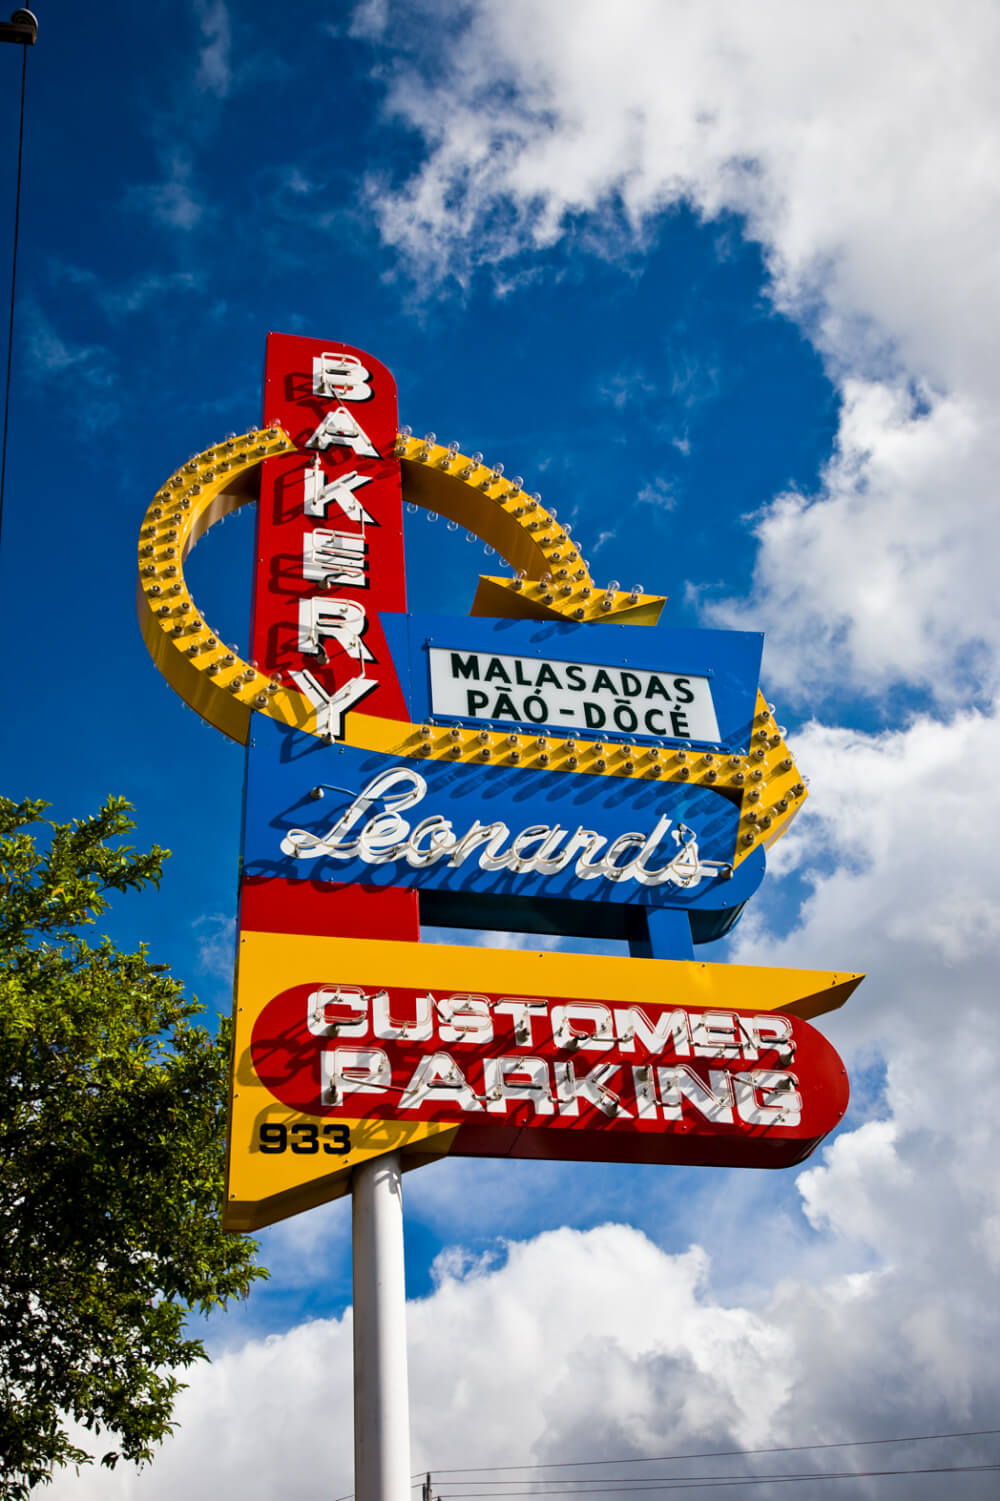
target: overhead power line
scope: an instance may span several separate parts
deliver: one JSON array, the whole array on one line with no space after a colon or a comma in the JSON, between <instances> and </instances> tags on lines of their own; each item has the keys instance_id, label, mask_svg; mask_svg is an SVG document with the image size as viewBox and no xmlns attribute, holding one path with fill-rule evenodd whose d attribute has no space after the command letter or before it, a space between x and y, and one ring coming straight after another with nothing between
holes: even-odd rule
<instances>
[{"instance_id":1,"label":"overhead power line","mask_svg":"<svg viewBox=\"0 0 1000 1501\"><path fill-rule=\"evenodd\" d=\"M814 1483L818 1481L938 1474L1000 1472L1000 1462L979 1464L936 1466L880 1470L853 1470L837 1472L807 1472L799 1474L773 1474L730 1476L698 1476L687 1478L679 1477L667 1484L642 1486L636 1488L662 1492L769 1484L800 1483ZM491 1501L516 1501L538 1495L537 1491L524 1489L490 1494ZM477 1493L450 1493L450 1501L477 1501ZM555 1494L570 1496L592 1496L594 1492L579 1492L567 1490ZM607 1484L609 1490L615 1483L610 1480Z\"/></svg>"},{"instance_id":2,"label":"overhead power line","mask_svg":"<svg viewBox=\"0 0 1000 1501\"><path fill-rule=\"evenodd\" d=\"M0 441L0 534L2 527L5 486L13 344L17 262L22 174L27 55L29 46L35 44L37 37L37 21L30 10L15 10L9 23L0 23L0 41L22 45L22 61L13 241L9 305L8 341L4 395L4 411L2 437Z\"/></svg>"},{"instance_id":3,"label":"overhead power line","mask_svg":"<svg viewBox=\"0 0 1000 1501\"><path fill-rule=\"evenodd\" d=\"M841 1441L751 1449L734 1449L718 1451L706 1451L601 1460L593 1459L507 1465L473 1466L432 1469L433 1475L473 1475L483 1473L498 1473L523 1470L582 1468L601 1466L607 1467L735 1457L748 1457L771 1454L808 1452L842 1448L913 1443L998 1435L999 1429L960 1431ZM539 1484L551 1484L556 1482L532 1481ZM600 1483L581 1480L581 1484ZM349 1496L338 1501L351 1501ZM488 1484L483 1481L467 1483Z\"/></svg>"}]
</instances>

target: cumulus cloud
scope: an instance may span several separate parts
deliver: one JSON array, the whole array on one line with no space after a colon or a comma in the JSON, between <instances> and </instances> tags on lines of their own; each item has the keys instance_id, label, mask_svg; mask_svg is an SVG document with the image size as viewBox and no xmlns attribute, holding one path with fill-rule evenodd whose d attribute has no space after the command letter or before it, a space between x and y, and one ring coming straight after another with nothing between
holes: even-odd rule
<instances>
[{"instance_id":1,"label":"cumulus cloud","mask_svg":"<svg viewBox=\"0 0 1000 1501\"><path fill-rule=\"evenodd\" d=\"M754 527L758 546L750 599L714 603L705 612L710 623L745 628L767 626L766 678L787 702L802 705L841 682L877 697L898 683L921 690L945 710L971 697L986 699L997 689L1000 622L992 559L997 540L994 505L1000 453L1000 430L991 411L968 391L923 398L893 383L848 379L842 384L843 404L836 450L824 471L818 496L784 493L767 506Z\"/></svg>"},{"instance_id":2,"label":"cumulus cloud","mask_svg":"<svg viewBox=\"0 0 1000 1501\"><path fill-rule=\"evenodd\" d=\"M444 40L440 71L397 60L386 100L390 112L422 137L427 151L418 169L393 187L373 182L370 199L384 238L425 279L468 281L480 267L507 267L549 247L572 225L579 244L640 250L664 210L683 201L707 218L734 212L763 247L773 304L796 319L821 352L845 400L837 447L817 495L780 495L757 520L758 560L751 600L717 606L712 619L767 628L775 645L769 667L783 691L822 696L836 676L875 696L893 682L917 686L946 703L995 679L996 604L986 559L998 540L988 509L997 470L997 373L990 310L1000 267L995 159L1000 137L994 78L1000 40L1000 13L978 0L948 10L902 2L802 7L786 0L696 7L641 0L610 7L596 0L538 7L529 1L479 2Z\"/></svg>"},{"instance_id":3,"label":"cumulus cloud","mask_svg":"<svg viewBox=\"0 0 1000 1501\"><path fill-rule=\"evenodd\" d=\"M934 1304L914 1304L908 1278L896 1271L832 1277L822 1288L784 1280L765 1309L724 1307L712 1293L710 1261L700 1249L669 1256L633 1227L606 1225L585 1233L564 1229L509 1244L503 1264L451 1256L439 1264L436 1289L409 1309L414 1470L434 1472L447 1494L447 1468L500 1466L592 1461L893 1437L910 1433L990 1427L992 1408L982 1383L993 1365L984 1339L995 1318L969 1304L960 1319L943 1319ZM296 1494L312 1501L351 1492L351 1317L304 1324L222 1355L213 1367L196 1370L176 1409L182 1427L149 1472L57 1480L54 1497L210 1497L220 1475L248 1501L272 1497L294 1474ZM821 1451L625 1470L631 1478L663 1473L680 1479L876 1468L869 1451L847 1449L831 1457ZM881 1459L908 1469L927 1462L927 1448L901 1447L878 1450ZM971 1443L931 1449L932 1462L962 1463L983 1453ZM993 1495L985 1475L962 1489L973 1498ZM870 1495L863 1482L837 1490L850 1498ZM939 1495L911 1481L910 1495Z\"/></svg>"},{"instance_id":4,"label":"cumulus cloud","mask_svg":"<svg viewBox=\"0 0 1000 1501\"><path fill-rule=\"evenodd\" d=\"M1000 726L992 714L968 711L947 724L923 716L902 730L873 735L813 723L795 748L813 772L813 796L777 862L776 896L749 921L733 957L740 962L868 968L868 978L846 1008L823 1020L854 1072L884 1054L885 1082L836 1139L794 1178L792 1199L781 1209L742 1196L735 1175L715 1176L687 1227L692 1244L672 1253L641 1229L618 1223L496 1242L492 1251L463 1251L460 1237L491 1213L501 1222L519 1188L507 1164L472 1164L479 1184L440 1165L406 1180L411 1200L438 1192L453 1242L437 1261L433 1290L409 1308L415 1471L814 1445L992 1428L999 1393L994 1353L1000 1329L993 1284L1000 1261L1000 1189L994 1167L992 1062L1000 1052L993 972L1000 915L988 881L993 857L981 830L998 826L1000 790L981 783L974 803L965 794L966 768L996 763ZM180 1428L149 1471L57 1480L54 1497L210 1497L220 1471L250 1501L273 1494L291 1474L304 1501L351 1491L350 1313L222 1347L213 1366L194 1370L177 1410ZM981 1464L994 1451L973 1439L801 1452L668 1467L671 1476L877 1471ZM271 1231L264 1255L291 1286L345 1273L349 1209L343 1202ZM724 1240L737 1242L744 1286L740 1297L721 1287L715 1268ZM782 919L781 887L804 879L807 890L795 921ZM995 1492L990 1472L965 1473L962 1492L983 1501ZM941 1475L907 1479L907 1496L940 1495ZM873 1495L861 1478L837 1487L849 1499ZM535 1194L552 1198L556 1181L537 1180ZM576 1173L575 1192L587 1191L587 1169Z\"/></svg>"}]
</instances>

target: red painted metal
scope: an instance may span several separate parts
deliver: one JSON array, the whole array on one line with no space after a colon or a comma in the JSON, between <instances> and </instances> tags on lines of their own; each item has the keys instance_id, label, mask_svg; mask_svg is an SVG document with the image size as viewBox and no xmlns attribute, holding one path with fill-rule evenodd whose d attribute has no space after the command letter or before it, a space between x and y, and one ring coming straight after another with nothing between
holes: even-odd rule
<instances>
[{"instance_id":1,"label":"red painted metal","mask_svg":"<svg viewBox=\"0 0 1000 1501\"><path fill-rule=\"evenodd\" d=\"M264 415L267 422L279 422L301 451L264 463L258 512L252 654L261 667L278 676L306 668L331 691L357 672L357 664L329 643L329 666L318 665L315 657L298 651L298 600L327 592L362 604L369 619L364 639L375 658L367 671L380 685L362 701L369 714L406 720L409 716L378 618L378 611L403 612L406 608L400 465L394 451L398 420L395 382L390 372L369 354L346 345L273 333L268 336L265 375ZM317 451L304 448L327 412L343 405L362 426L379 454L374 458L335 445L318 454L323 475L331 481L354 471L369 481L355 493L376 523L363 529L368 549L368 588L360 589L340 584L329 590L302 577L303 534L320 526L354 533L360 529L333 506L326 519L306 517L303 503L305 472L313 467ZM356 357L370 374L371 398L355 401L312 394L313 360L332 350Z\"/></svg>"},{"instance_id":2,"label":"red painted metal","mask_svg":"<svg viewBox=\"0 0 1000 1501\"><path fill-rule=\"evenodd\" d=\"M359 704L367 714L409 721L404 697L379 620L379 611L406 611L400 464L394 453L398 417L395 381L387 368L365 352L338 342L272 333L267 338L264 391L264 421L281 425L301 451L263 464L257 523L251 657L261 668L295 687L289 673L307 671L330 694L359 672L359 664L331 638L323 641L327 661L299 649L299 601L329 595L361 605L368 620L363 639L374 660L365 665L365 675L378 684ZM283 881L242 883L241 925L283 932L419 938L418 894L399 890L320 885L296 892L293 903ZM367 588L308 580L303 573L304 534L318 528L364 537ZM353 473L367 481L353 492L373 521L361 526L331 502L324 518L305 514L306 472L313 469L317 456L324 480L333 481ZM364 369L370 395L314 393L313 362L331 352L348 356ZM335 443L323 450L306 448L327 413L343 407L360 426L378 453L374 457Z\"/></svg>"},{"instance_id":3,"label":"red painted metal","mask_svg":"<svg viewBox=\"0 0 1000 1501\"><path fill-rule=\"evenodd\" d=\"M339 1118L453 1122L460 1126L450 1152L460 1155L784 1168L803 1160L842 1119L850 1096L846 1071L831 1044L805 1020L778 1014L644 1004L641 1010L651 1029L669 1013L684 1012L689 1030L686 1043L677 1033L651 1050L648 1033L596 1045L593 1030L584 1022L575 1046L554 1029L552 1007L596 1004L577 998L549 997L530 1018L530 1038L518 1037L514 1016L496 1010L501 994L477 997L489 1001L492 1037L444 1040L442 1010L433 1005L430 1037L388 1039L377 1035L370 1006L362 1035L317 1036L308 1024L315 1014L319 981L293 986L278 994L263 1010L253 1031L252 1063L263 1084L285 1105L309 1115ZM324 1103L321 1059L335 1049L383 1051L391 1066L391 1087L367 1092L348 1090L337 1104ZM484 1061L503 1057L516 1070L516 1060L537 1060L546 1067L553 1102L550 1113L540 1113L534 1100L503 1100L501 1113L489 1109L490 1075ZM419 1064L433 1053L456 1064L480 1104L463 1109L449 1098L407 1107L403 1096ZM691 1099L682 1098L675 1120L656 1091L664 1089L659 1070L686 1069L689 1090L704 1099L698 1084L729 1098L728 1119L711 1119ZM568 1112L559 1096L557 1066L571 1069L577 1082L606 1065L612 1072L600 1076L621 1104L612 1116L586 1095ZM385 1009L394 1024L407 1023L419 1034L420 1000L427 992L390 986ZM755 1078L772 1082L751 1098L770 1102L760 1121L749 1121L741 1115L739 1101L747 1108ZM322 1005L324 1022L350 1025L356 1018L350 1003ZM616 1034L635 1010L624 1001L599 1003L616 1015ZM800 1102L798 1121L781 1122L779 1104ZM640 1111L639 1091L652 1089L657 1102L645 1117ZM360 985L370 998L383 988L371 977ZM647 1070L646 1082L639 1084L635 1070ZM772 1028L787 1035L775 1043Z\"/></svg>"},{"instance_id":4,"label":"red painted metal","mask_svg":"<svg viewBox=\"0 0 1000 1501\"><path fill-rule=\"evenodd\" d=\"M418 893L397 887L380 888L325 881L296 881L279 878L244 878L241 885L240 925L243 929L279 933L296 933L378 939L419 940Z\"/></svg>"}]
</instances>

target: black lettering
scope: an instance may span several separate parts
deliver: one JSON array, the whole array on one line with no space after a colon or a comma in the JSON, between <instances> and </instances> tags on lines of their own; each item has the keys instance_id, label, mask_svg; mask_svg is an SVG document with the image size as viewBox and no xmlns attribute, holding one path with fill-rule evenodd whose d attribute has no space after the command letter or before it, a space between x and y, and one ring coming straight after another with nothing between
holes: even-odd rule
<instances>
[{"instance_id":1,"label":"black lettering","mask_svg":"<svg viewBox=\"0 0 1000 1501\"><path fill-rule=\"evenodd\" d=\"M478 681L479 677L479 667L478 658L474 655L470 655L465 661L459 653L451 652L451 668L453 678L471 678Z\"/></svg>"},{"instance_id":2,"label":"black lettering","mask_svg":"<svg viewBox=\"0 0 1000 1501\"><path fill-rule=\"evenodd\" d=\"M583 708L587 729L602 729L606 721L606 716L602 708L598 705L589 701L584 701Z\"/></svg>"},{"instance_id":3,"label":"black lettering","mask_svg":"<svg viewBox=\"0 0 1000 1501\"><path fill-rule=\"evenodd\" d=\"M663 711L658 708L653 708L646 711L644 717L644 723L647 733L655 735L664 735L668 733L664 725L654 723L654 719L660 717Z\"/></svg>"},{"instance_id":4,"label":"black lettering","mask_svg":"<svg viewBox=\"0 0 1000 1501\"><path fill-rule=\"evenodd\" d=\"M684 738L689 736L690 732L687 719L686 714L683 710L675 709L670 712L670 719L673 736Z\"/></svg>"},{"instance_id":5,"label":"black lettering","mask_svg":"<svg viewBox=\"0 0 1000 1501\"><path fill-rule=\"evenodd\" d=\"M536 681L536 686L539 687L546 683L550 683L557 688L561 688L562 684L558 676L553 668L550 664L543 662L540 666Z\"/></svg>"},{"instance_id":6,"label":"black lettering","mask_svg":"<svg viewBox=\"0 0 1000 1501\"><path fill-rule=\"evenodd\" d=\"M515 659L515 680L517 685L530 687L533 686L533 679L525 677L522 670L522 663L520 659Z\"/></svg>"},{"instance_id":7,"label":"black lettering","mask_svg":"<svg viewBox=\"0 0 1000 1501\"><path fill-rule=\"evenodd\" d=\"M566 668L566 673L567 685L577 691L585 691L586 687L586 681L582 670L577 664L569 664Z\"/></svg>"},{"instance_id":8,"label":"black lettering","mask_svg":"<svg viewBox=\"0 0 1000 1501\"><path fill-rule=\"evenodd\" d=\"M660 678L655 674L651 674L647 684L645 697L649 698L660 697L667 701L671 701L671 696Z\"/></svg>"},{"instance_id":9,"label":"black lettering","mask_svg":"<svg viewBox=\"0 0 1000 1501\"><path fill-rule=\"evenodd\" d=\"M324 1138L323 1149L324 1153L332 1155L342 1155L351 1151L351 1144L350 1129L345 1125L337 1123L324 1125L321 1133Z\"/></svg>"},{"instance_id":10,"label":"black lettering","mask_svg":"<svg viewBox=\"0 0 1000 1501\"><path fill-rule=\"evenodd\" d=\"M489 699L487 694L478 690L467 690L467 712L470 717L476 716L481 709L487 706Z\"/></svg>"},{"instance_id":11,"label":"black lettering","mask_svg":"<svg viewBox=\"0 0 1000 1501\"><path fill-rule=\"evenodd\" d=\"M642 687L640 679L633 673L626 671L622 671L622 692L629 697L640 695Z\"/></svg>"},{"instance_id":12,"label":"black lettering","mask_svg":"<svg viewBox=\"0 0 1000 1501\"><path fill-rule=\"evenodd\" d=\"M291 1144L292 1154L311 1155L318 1153L318 1127L312 1123L300 1123L292 1126L290 1135L294 1138Z\"/></svg>"},{"instance_id":13,"label":"black lettering","mask_svg":"<svg viewBox=\"0 0 1000 1501\"><path fill-rule=\"evenodd\" d=\"M287 1145L287 1130L285 1125L280 1123L267 1123L260 1126L258 1134L259 1151L263 1154L279 1154L285 1152Z\"/></svg>"},{"instance_id":14,"label":"black lettering","mask_svg":"<svg viewBox=\"0 0 1000 1501\"><path fill-rule=\"evenodd\" d=\"M516 720L521 718L517 711L514 701L508 693L500 693L495 702L491 717L496 719L506 717Z\"/></svg>"},{"instance_id":15,"label":"black lettering","mask_svg":"<svg viewBox=\"0 0 1000 1501\"><path fill-rule=\"evenodd\" d=\"M505 683L510 684L510 677L503 665L498 658L493 657L490 661L489 665L484 675L484 681L491 682L497 678Z\"/></svg>"},{"instance_id":16,"label":"black lettering","mask_svg":"<svg viewBox=\"0 0 1000 1501\"><path fill-rule=\"evenodd\" d=\"M533 723L539 723L545 721L549 715L546 703L538 694L529 696L523 701L524 718Z\"/></svg>"},{"instance_id":17,"label":"black lettering","mask_svg":"<svg viewBox=\"0 0 1000 1501\"><path fill-rule=\"evenodd\" d=\"M597 693L603 690L615 695L616 691L615 685L608 673L603 668L598 670L593 682L591 691Z\"/></svg>"},{"instance_id":18,"label":"black lettering","mask_svg":"<svg viewBox=\"0 0 1000 1501\"><path fill-rule=\"evenodd\" d=\"M624 733L629 734L634 732L637 727L638 722L636 714L629 704L620 702L614 711L614 721L617 728Z\"/></svg>"},{"instance_id":19,"label":"black lettering","mask_svg":"<svg viewBox=\"0 0 1000 1501\"><path fill-rule=\"evenodd\" d=\"M673 679L674 688L676 696L679 702L684 703L688 703L693 702L695 696L690 687L690 679L683 677Z\"/></svg>"}]
</instances>

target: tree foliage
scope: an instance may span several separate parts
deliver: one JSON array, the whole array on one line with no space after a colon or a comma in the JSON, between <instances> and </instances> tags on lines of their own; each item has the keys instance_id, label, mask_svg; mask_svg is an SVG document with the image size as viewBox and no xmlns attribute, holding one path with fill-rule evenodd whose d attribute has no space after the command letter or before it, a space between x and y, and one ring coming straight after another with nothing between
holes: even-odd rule
<instances>
[{"instance_id":1,"label":"tree foliage","mask_svg":"<svg viewBox=\"0 0 1000 1501\"><path fill-rule=\"evenodd\" d=\"M168 851L155 847L146 854L116 842L135 826L125 799L111 797L96 816L65 824L43 822L45 802L0 802L0 1498L17 1501L61 1465L87 1462L88 1456L73 1440L74 1423L99 1436L102 1464L147 1460L171 1427L172 1402L181 1385L176 1372L205 1357L203 1342L189 1335L188 1316L245 1295L256 1275L253 1242L221 1233L220 1218L228 1042L192 1020L202 1010L142 947L122 953L106 937L90 944L83 935L109 907L109 893L157 887ZM29 831L45 823L42 838Z\"/></svg>"}]
</instances>

